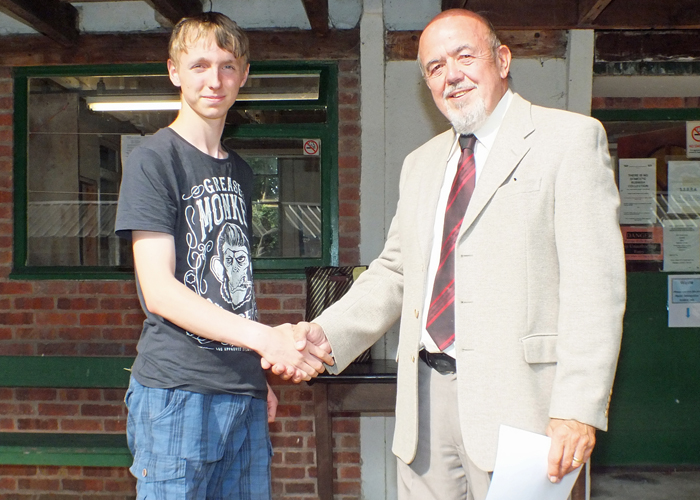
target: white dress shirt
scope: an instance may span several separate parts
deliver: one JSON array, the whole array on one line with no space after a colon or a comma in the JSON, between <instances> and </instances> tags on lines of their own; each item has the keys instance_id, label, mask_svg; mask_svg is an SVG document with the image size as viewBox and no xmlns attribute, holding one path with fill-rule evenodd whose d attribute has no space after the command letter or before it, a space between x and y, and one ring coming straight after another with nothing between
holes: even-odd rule
<instances>
[{"instance_id":1,"label":"white dress shirt","mask_svg":"<svg viewBox=\"0 0 700 500\"><path fill-rule=\"evenodd\" d=\"M447 200L457 171L461 150L459 143L459 134L455 134L455 139L449 154L443 182L439 196L434 227L433 241L428 270L426 274L426 293L423 310L421 345L430 352L441 352L426 329L426 325L435 277L440 257L444 222ZM487 120L474 134L477 140L474 148L475 164L475 182L477 182L485 164L507 110L513 98L512 90L508 89ZM455 346L453 342L443 352L454 357Z\"/></svg>"}]
</instances>

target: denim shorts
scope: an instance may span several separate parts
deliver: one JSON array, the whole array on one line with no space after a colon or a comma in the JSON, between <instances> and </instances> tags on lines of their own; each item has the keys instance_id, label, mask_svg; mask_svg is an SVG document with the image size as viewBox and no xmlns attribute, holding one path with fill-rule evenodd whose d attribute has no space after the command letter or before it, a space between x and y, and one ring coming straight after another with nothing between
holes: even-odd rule
<instances>
[{"instance_id":1,"label":"denim shorts","mask_svg":"<svg viewBox=\"0 0 700 500\"><path fill-rule=\"evenodd\" d=\"M129 471L137 478L137 500L216 500L220 499L267 500L271 499L271 486L270 463L272 451L268 430L266 401L244 395L220 394L202 394L176 389L163 389L144 387L132 377L125 401L128 410L127 439L134 461Z\"/></svg>"}]
</instances>

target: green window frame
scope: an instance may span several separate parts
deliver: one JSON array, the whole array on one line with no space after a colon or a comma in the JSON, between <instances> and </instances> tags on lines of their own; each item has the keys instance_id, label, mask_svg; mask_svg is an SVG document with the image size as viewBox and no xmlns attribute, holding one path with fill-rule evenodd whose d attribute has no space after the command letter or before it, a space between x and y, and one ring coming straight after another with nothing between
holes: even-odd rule
<instances>
[{"instance_id":1,"label":"green window frame","mask_svg":"<svg viewBox=\"0 0 700 500\"><path fill-rule=\"evenodd\" d=\"M276 257L254 258L255 276L274 278L291 278L304 276L304 267L314 266L337 265L338 256L338 70L335 62L251 62L250 74L319 74L319 94L317 99L298 101L254 101L236 102L232 109L259 110L320 110L325 112L325 121L314 123L283 123L269 124L247 123L224 128L223 138L251 138L320 139L322 145L320 154L321 170L321 249L319 257ZM19 67L14 69L14 199L13 267L10 279L133 279L133 269L129 267L85 266L27 266L28 246L27 188L28 184L28 125L29 79L35 77L168 75L165 63L37 67Z\"/></svg>"}]
</instances>

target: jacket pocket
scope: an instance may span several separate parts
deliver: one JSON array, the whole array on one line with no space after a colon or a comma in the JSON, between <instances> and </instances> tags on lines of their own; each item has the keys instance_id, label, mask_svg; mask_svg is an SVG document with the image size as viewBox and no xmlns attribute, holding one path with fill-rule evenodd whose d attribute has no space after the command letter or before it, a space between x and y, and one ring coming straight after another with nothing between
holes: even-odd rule
<instances>
[{"instance_id":1,"label":"jacket pocket","mask_svg":"<svg viewBox=\"0 0 700 500\"><path fill-rule=\"evenodd\" d=\"M555 333L549 334L541 333L527 336L520 339L523 346L525 361L532 364L537 363L557 363L556 347L558 335Z\"/></svg>"}]
</instances>

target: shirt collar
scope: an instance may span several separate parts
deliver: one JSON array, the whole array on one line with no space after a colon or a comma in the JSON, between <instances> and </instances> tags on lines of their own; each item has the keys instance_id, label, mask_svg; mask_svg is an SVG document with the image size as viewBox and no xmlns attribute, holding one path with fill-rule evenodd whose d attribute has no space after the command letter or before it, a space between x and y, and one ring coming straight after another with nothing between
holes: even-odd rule
<instances>
[{"instance_id":1,"label":"shirt collar","mask_svg":"<svg viewBox=\"0 0 700 500\"><path fill-rule=\"evenodd\" d=\"M478 143L483 146L489 151L495 141L496 137L506 113L512 101L514 93L509 88L499 102L494 110L484 123L474 134L477 138ZM458 142L459 134L455 133L454 141L451 150L450 157L453 153L455 148L459 148Z\"/></svg>"}]
</instances>

